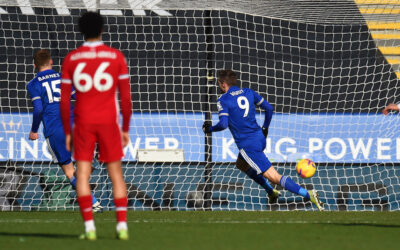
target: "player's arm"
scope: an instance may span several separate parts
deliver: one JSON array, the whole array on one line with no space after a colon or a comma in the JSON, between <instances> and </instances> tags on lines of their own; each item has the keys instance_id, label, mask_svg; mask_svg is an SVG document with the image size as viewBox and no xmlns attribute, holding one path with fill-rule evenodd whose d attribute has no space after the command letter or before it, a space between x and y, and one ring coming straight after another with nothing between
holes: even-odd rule
<instances>
[{"instance_id":1,"label":"player's arm","mask_svg":"<svg viewBox=\"0 0 400 250\"><path fill-rule=\"evenodd\" d=\"M31 129L29 136L29 140L34 140L38 139L38 131L42 117L43 107L39 91L35 90L33 85L29 84L27 86L28 92L32 100L33 108L33 117Z\"/></svg>"},{"instance_id":2,"label":"player's arm","mask_svg":"<svg viewBox=\"0 0 400 250\"><path fill-rule=\"evenodd\" d=\"M262 128L263 133L266 138L268 135L268 130L270 123L272 119L273 111L274 110L272 105L266 101L263 97L260 96L257 92L253 91L254 97L254 101L256 105L262 108L265 112L265 117L264 122Z\"/></svg>"},{"instance_id":3,"label":"player's arm","mask_svg":"<svg viewBox=\"0 0 400 250\"><path fill-rule=\"evenodd\" d=\"M72 79L68 69L68 55L67 57L63 63L62 68L61 91L60 109L60 113L61 117L66 138L66 147L68 151L71 151L71 126L70 119L71 105L72 83Z\"/></svg>"},{"instance_id":4,"label":"player's arm","mask_svg":"<svg viewBox=\"0 0 400 250\"><path fill-rule=\"evenodd\" d=\"M386 115L391 111L399 111L400 109L400 102L399 104L395 104L391 103L392 104L387 105L382 111L383 114Z\"/></svg>"},{"instance_id":5,"label":"player's arm","mask_svg":"<svg viewBox=\"0 0 400 250\"><path fill-rule=\"evenodd\" d=\"M122 130L122 138L124 147L128 145L129 141L129 129L130 121L132 113L132 107L131 96L130 83L129 81L130 77L128 72L128 68L124 57L121 52L121 56L120 63L121 63L120 70L118 77L118 85L120 96L120 103L121 111L123 119Z\"/></svg>"},{"instance_id":6,"label":"player's arm","mask_svg":"<svg viewBox=\"0 0 400 250\"><path fill-rule=\"evenodd\" d=\"M218 100L217 104L219 112L219 122L214 126L212 126L211 122L208 121L204 122L203 127L203 131L206 133L216 132L221 131L227 128L228 126L228 117L229 115L228 110L226 106L222 100Z\"/></svg>"}]
</instances>

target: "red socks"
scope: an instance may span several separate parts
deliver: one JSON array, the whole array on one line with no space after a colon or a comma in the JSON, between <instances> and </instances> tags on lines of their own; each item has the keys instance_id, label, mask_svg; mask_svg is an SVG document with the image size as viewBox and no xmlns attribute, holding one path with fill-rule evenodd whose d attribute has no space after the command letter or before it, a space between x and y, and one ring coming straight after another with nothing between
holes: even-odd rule
<instances>
[{"instance_id":1,"label":"red socks","mask_svg":"<svg viewBox=\"0 0 400 250\"><path fill-rule=\"evenodd\" d=\"M92 220L93 220L92 205L92 199L91 195L86 195L88 196L82 196L77 199L79 204L82 217L85 222Z\"/></svg>"},{"instance_id":2,"label":"red socks","mask_svg":"<svg viewBox=\"0 0 400 250\"><path fill-rule=\"evenodd\" d=\"M92 197L90 195L86 196L78 197L78 201L83 220L86 222L92 220L93 220L92 205ZM128 202L127 197L123 197L125 198L119 198L114 200L114 201L116 208L116 212L117 222L126 222L127 220L127 204Z\"/></svg>"},{"instance_id":3,"label":"red socks","mask_svg":"<svg viewBox=\"0 0 400 250\"><path fill-rule=\"evenodd\" d=\"M127 220L127 204L128 202L127 197L122 198L114 199L114 203L116 207L116 212L117 222L126 222Z\"/></svg>"}]
</instances>

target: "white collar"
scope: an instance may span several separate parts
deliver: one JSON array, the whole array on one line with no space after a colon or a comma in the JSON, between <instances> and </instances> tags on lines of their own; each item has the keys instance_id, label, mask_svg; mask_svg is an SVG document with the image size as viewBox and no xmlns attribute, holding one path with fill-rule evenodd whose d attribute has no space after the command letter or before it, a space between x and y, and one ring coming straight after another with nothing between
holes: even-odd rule
<instances>
[{"instance_id":1,"label":"white collar","mask_svg":"<svg viewBox=\"0 0 400 250\"><path fill-rule=\"evenodd\" d=\"M94 47L96 47L104 44L103 43L102 41L97 41L89 42L87 41L83 43L83 46Z\"/></svg>"}]
</instances>

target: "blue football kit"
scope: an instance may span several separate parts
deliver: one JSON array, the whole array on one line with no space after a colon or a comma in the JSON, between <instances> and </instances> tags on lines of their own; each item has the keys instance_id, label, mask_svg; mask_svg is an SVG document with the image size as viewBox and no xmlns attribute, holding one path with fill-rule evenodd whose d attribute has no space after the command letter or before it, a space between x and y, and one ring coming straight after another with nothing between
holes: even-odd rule
<instances>
[{"instance_id":1,"label":"blue football kit","mask_svg":"<svg viewBox=\"0 0 400 250\"><path fill-rule=\"evenodd\" d=\"M272 164L263 152L266 146L266 137L273 113L273 107L256 92L247 88L240 88L236 86L230 86L227 92L220 97L217 103L219 114L219 123L210 127L204 124L202 129L207 133L221 131L228 127L239 149L239 153L238 158L246 162L250 166L247 170L243 170L247 175L266 190L270 201L276 202L281 193L273 188L262 174L271 168ZM301 187L288 176L280 176L279 185L293 193L303 196L306 201L310 200L317 206L319 210L323 210L323 203L319 200L318 195L315 190L309 191ZM255 117L255 107L256 105L265 110L265 117L262 129L258 124ZM263 128L266 132L265 136L263 132Z\"/></svg>"},{"instance_id":2,"label":"blue football kit","mask_svg":"<svg viewBox=\"0 0 400 250\"><path fill-rule=\"evenodd\" d=\"M66 148L66 140L60 113L60 106L61 88L60 90L61 77L59 73L51 69L39 72L34 79L29 82L27 86L28 93L31 98L34 107L33 114L33 119L31 129L32 132L37 133L41 121L43 124L43 131L48 147L49 151L52 156L54 162L59 164L60 166L67 165L72 162L71 157L72 157L71 153ZM103 208L92 193L91 195L92 199L93 211L101 212ZM70 183L75 190L76 188L76 177L72 176L70 179ZM75 92L73 88L71 95L75 100ZM71 122L73 119L71 116Z\"/></svg>"},{"instance_id":3,"label":"blue football kit","mask_svg":"<svg viewBox=\"0 0 400 250\"><path fill-rule=\"evenodd\" d=\"M269 126L272 118L273 108L267 101L256 92L247 88L240 88L236 86L231 86L228 91L219 98L217 103L220 121L217 125L210 128L210 132L214 132L222 130L228 126L239 149L239 157L246 161L258 174L263 173L268 170L271 165L271 163L263 152L266 146L266 139L262 131L262 128L257 123L255 115L255 105L262 107L265 111L265 118L263 126L266 130Z\"/></svg>"},{"instance_id":4,"label":"blue football kit","mask_svg":"<svg viewBox=\"0 0 400 250\"><path fill-rule=\"evenodd\" d=\"M60 107L59 105L61 93L60 89L61 77L59 73L51 69L49 69L38 73L35 78L28 83L27 89L33 104L34 109L33 114L33 118L31 131L37 133L41 121L43 124L43 132L49 147L49 151L53 157L53 160L61 166L69 164L71 161L71 152L67 151L65 145L65 136L60 114Z\"/></svg>"}]
</instances>

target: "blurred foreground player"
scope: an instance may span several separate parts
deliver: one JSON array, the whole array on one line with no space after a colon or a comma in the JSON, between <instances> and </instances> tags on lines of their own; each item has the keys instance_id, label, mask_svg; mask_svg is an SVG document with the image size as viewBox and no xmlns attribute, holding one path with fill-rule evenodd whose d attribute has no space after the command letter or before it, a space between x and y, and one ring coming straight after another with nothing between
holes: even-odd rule
<instances>
[{"instance_id":1,"label":"blurred foreground player","mask_svg":"<svg viewBox=\"0 0 400 250\"><path fill-rule=\"evenodd\" d=\"M113 186L114 203L116 207L117 224L116 229L118 239L125 240L129 238L126 220L127 208L127 194L126 185L122 174L121 159L123 155L122 147L127 145L129 141L129 123L131 115L131 104L129 76L125 58L121 52L106 45L101 40L104 23L101 15L94 12L87 12L79 18L79 28L84 37L85 41L82 46L70 52L64 60L62 67L61 94L61 115L66 136L66 148L71 151L71 142L73 142L73 154L77 164L77 190L78 200L85 225L85 233L79 238L90 240L96 240L96 231L90 201L90 189L89 180L91 172L91 165L95 144L98 143L99 155L99 160L106 163L108 172ZM76 100L74 114L74 126L71 137L71 127L69 122L70 110L70 99L72 83L76 91ZM116 96L118 88L120 97L123 119L122 133L119 123L119 108Z\"/></svg>"},{"instance_id":2,"label":"blurred foreground player","mask_svg":"<svg viewBox=\"0 0 400 250\"><path fill-rule=\"evenodd\" d=\"M263 152L266 146L266 139L273 112L273 107L257 93L251 89L238 87L236 74L231 70L223 70L219 72L218 79L219 87L224 94L219 98L217 103L219 114L219 123L213 127L207 120L203 125L203 131L206 133L221 131L229 127L236 144L239 149L239 153L236 164L239 169L244 172L257 183L264 187L268 194L270 200L276 201L280 194L277 190L273 189L266 180L267 179L274 183L279 185L293 193L303 196L307 202L309 199L319 210L323 210L323 204L319 199L317 192L314 190L308 191L297 184L290 177L280 175L274 168L269 160ZM255 104L265 110L265 119L262 129L257 123L255 116Z\"/></svg>"},{"instance_id":3,"label":"blurred foreground player","mask_svg":"<svg viewBox=\"0 0 400 250\"><path fill-rule=\"evenodd\" d=\"M65 137L60 114L60 74L52 69L53 62L49 51L44 49L41 49L34 54L34 66L38 69L38 73L32 81L28 82L27 89L32 101L33 107L33 120L29 137L30 140L36 140L39 138L38 131L41 120L43 123L43 131L48 147L49 151L52 156L54 162L59 164L65 174L70 181L70 183L74 190L76 189L76 178L74 175L75 172L71 158L71 153L66 149L65 142ZM103 208L94 196L92 194L92 209L96 212L101 212ZM74 95L74 90L71 94Z\"/></svg>"}]
</instances>

